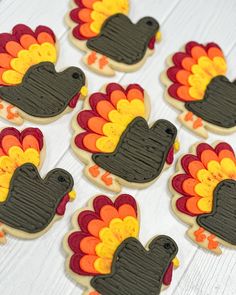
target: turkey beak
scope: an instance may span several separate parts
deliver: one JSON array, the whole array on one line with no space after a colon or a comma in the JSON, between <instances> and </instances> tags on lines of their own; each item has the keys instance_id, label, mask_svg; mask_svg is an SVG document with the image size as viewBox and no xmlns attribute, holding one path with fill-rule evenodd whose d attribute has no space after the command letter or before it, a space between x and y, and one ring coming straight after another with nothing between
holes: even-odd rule
<instances>
[{"instance_id":1,"label":"turkey beak","mask_svg":"<svg viewBox=\"0 0 236 295\"><path fill-rule=\"evenodd\" d=\"M175 269L179 267L180 263L178 258L176 257L172 260L173 264L173 265Z\"/></svg>"},{"instance_id":2,"label":"turkey beak","mask_svg":"<svg viewBox=\"0 0 236 295\"><path fill-rule=\"evenodd\" d=\"M83 97L86 97L88 93L88 89L85 85L81 88L80 93Z\"/></svg>"},{"instance_id":3,"label":"turkey beak","mask_svg":"<svg viewBox=\"0 0 236 295\"><path fill-rule=\"evenodd\" d=\"M162 38L162 35L160 31L159 30L156 34L155 39L156 37L156 42L159 42L157 43L161 42Z\"/></svg>"},{"instance_id":4,"label":"turkey beak","mask_svg":"<svg viewBox=\"0 0 236 295\"><path fill-rule=\"evenodd\" d=\"M75 200L76 196L76 192L73 190L69 193L68 192L69 198L70 203L71 202Z\"/></svg>"},{"instance_id":5,"label":"turkey beak","mask_svg":"<svg viewBox=\"0 0 236 295\"><path fill-rule=\"evenodd\" d=\"M174 150L176 154L179 150L180 148L180 143L178 139L176 139L174 143Z\"/></svg>"}]
</instances>

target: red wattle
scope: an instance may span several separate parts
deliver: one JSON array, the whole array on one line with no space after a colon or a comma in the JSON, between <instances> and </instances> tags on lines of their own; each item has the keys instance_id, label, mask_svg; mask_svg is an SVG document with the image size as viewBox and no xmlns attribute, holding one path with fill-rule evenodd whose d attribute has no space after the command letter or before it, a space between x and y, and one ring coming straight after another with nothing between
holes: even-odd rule
<instances>
[{"instance_id":1,"label":"red wattle","mask_svg":"<svg viewBox=\"0 0 236 295\"><path fill-rule=\"evenodd\" d=\"M166 163L169 165L171 165L173 163L174 159L174 148L173 145L170 149L166 159Z\"/></svg>"},{"instance_id":2,"label":"red wattle","mask_svg":"<svg viewBox=\"0 0 236 295\"><path fill-rule=\"evenodd\" d=\"M170 285L172 280L173 266L173 262L171 262L167 269L167 270L163 278L163 284L168 286L169 285Z\"/></svg>"},{"instance_id":3,"label":"red wattle","mask_svg":"<svg viewBox=\"0 0 236 295\"><path fill-rule=\"evenodd\" d=\"M156 41L155 36L151 38L148 45L149 49L153 50L155 47L155 43Z\"/></svg>"},{"instance_id":4,"label":"red wattle","mask_svg":"<svg viewBox=\"0 0 236 295\"><path fill-rule=\"evenodd\" d=\"M62 216L64 215L66 210L66 206L69 201L69 196L70 195L66 194L61 201L58 206L56 210L56 214Z\"/></svg>"},{"instance_id":5,"label":"red wattle","mask_svg":"<svg viewBox=\"0 0 236 295\"><path fill-rule=\"evenodd\" d=\"M69 103L69 107L74 108L76 107L78 101L80 96L80 92L78 93L73 97L72 98Z\"/></svg>"}]
</instances>

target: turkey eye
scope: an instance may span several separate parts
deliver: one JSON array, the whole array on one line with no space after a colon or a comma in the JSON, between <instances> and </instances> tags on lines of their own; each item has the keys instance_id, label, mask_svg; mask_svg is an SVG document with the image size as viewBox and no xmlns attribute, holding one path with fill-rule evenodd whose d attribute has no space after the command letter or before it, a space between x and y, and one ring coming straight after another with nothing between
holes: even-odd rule
<instances>
[{"instance_id":1,"label":"turkey eye","mask_svg":"<svg viewBox=\"0 0 236 295\"><path fill-rule=\"evenodd\" d=\"M150 20L145 23L149 26L152 26L153 24L154 23Z\"/></svg>"},{"instance_id":2,"label":"turkey eye","mask_svg":"<svg viewBox=\"0 0 236 295\"><path fill-rule=\"evenodd\" d=\"M167 250L171 248L171 247L170 243L165 243L164 246L165 249Z\"/></svg>"},{"instance_id":3,"label":"turkey eye","mask_svg":"<svg viewBox=\"0 0 236 295\"><path fill-rule=\"evenodd\" d=\"M79 73L76 73L76 72L72 74L72 76L74 79L78 79L80 77Z\"/></svg>"},{"instance_id":4,"label":"turkey eye","mask_svg":"<svg viewBox=\"0 0 236 295\"><path fill-rule=\"evenodd\" d=\"M65 182L66 181L64 177L63 176L59 176L58 179L59 182Z\"/></svg>"},{"instance_id":5,"label":"turkey eye","mask_svg":"<svg viewBox=\"0 0 236 295\"><path fill-rule=\"evenodd\" d=\"M171 128L168 128L164 131L168 134L173 135L173 132Z\"/></svg>"}]
</instances>

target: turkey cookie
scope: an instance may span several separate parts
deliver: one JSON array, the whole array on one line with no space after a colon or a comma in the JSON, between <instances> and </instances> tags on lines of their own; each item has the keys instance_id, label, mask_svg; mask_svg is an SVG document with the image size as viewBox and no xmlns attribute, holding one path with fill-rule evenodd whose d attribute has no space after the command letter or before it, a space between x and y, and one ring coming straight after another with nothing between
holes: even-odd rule
<instances>
[{"instance_id":1,"label":"turkey cookie","mask_svg":"<svg viewBox=\"0 0 236 295\"><path fill-rule=\"evenodd\" d=\"M99 92L92 94L85 102L84 109L73 119L72 126L75 132L71 144L73 149L78 156L86 164L85 174L90 180L103 187L116 192L120 191L122 185L142 188L151 184L161 173L165 169L173 162L175 141L176 140L177 130L173 124L166 120L157 120L150 128L146 120L149 114L149 100L148 96L141 86L133 84L124 89L121 85L114 83L110 83Z\"/></svg>"},{"instance_id":2,"label":"turkey cookie","mask_svg":"<svg viewBox=\"0 0 236 295\"><path fill-rule=\"evenodd\" d=\"M168 236L158 236L152 239L144 249L138 238L140 224L139 221L139 211L135 199L130 195L126 194L122 194L113 199L103 195L100 195L90 200L88 207L80 210L75 213L72 219L73 230L68 233L64 240L64 248L67 253L66 269L75 280L86 288L83 295L122 295L127 294L132 295L155 294L159 294L161 290L171 284L173 268L178 266L178 260L176 257L178 250L176 243Z\"/></svg>"},{"instance_id":3,"label":"turkey cookie","mask_svg":"<svg viewBox=\"0 0 236 295\"><path fill-rule=\"evenodd\" d=\"M55 169L49 172L43 180L38 172L43 160L44 148L43 136L40 130L36 128L27 128L20 132L14 128L6 128L0 131L0 243L6 242L5 232L17 237L27 239L32 239L40 236L48 230L54 222L64 215L67 203L75 195L71 192L73 187L73 180L71 175L66 171L62 169Z\"/></svg>"},{"instance_id":4,"label":"turkey cookie","mask_svg":"<svg viewBox=\"0 0 236 295\"><path fill-rule=\"evenodd\" d=\"M223 52L217 44L211 43L204 45L194 42L188 42L185 46L182 52L178 52L168 59L168 69L162 76L162 81L167 87L165 95L167 101L182 112L179 119L183 125L202 137L207 138L208 134L207 130L222 134L231 133L236 131L236 82L229 81L225 76L227 67L225 58Z\"/></svg>"},{"instance_id":5,"label":"turkey cookie","mask_svg":"<svg viewBox=\"0 0 236 295\"><path fill-rule=\"evenodd\" d=\"M127 15L129 11L129 0L94 0L90 1L84 0L74 0L72 3L72 9L66 19L67 22L71 29L70 38L77 47L86 52L83 61L90 69L100 74L110 76L114 75L116 70L125 72L136 71L144 64L146 59L154 52L155 41L160 39L159 24L154 18L148 17L144 17L135 24L131 21Z\"/></svg>"},{"instance_id":6,"label":"turkey cookie","mask_svg":"<svg viewBox=\"0 0 236 295\"><path fill-rule=\"evenodd\" d=\"M195 242L201 246L217 254L221 254L220 244L231 247L236 247L236 159L235 154L231 146L224 142L219 142L211 146L205 143L196 144L192 149L192 153L184 155L180 160L177 166L177 174L171 179L170 186L174 195L172 204L175 214L183 221L190 225L188 233L189 237Z\"/></svg>"},{"instance_id":7,"label":"turkey cookie","mask_svg":"<svg viewBox=\"0 0 236 295\"><path fill-rule=\"evenodd\" d=\"M85 78L84 74L78 67L71 67L59 73L56 72L55 65L57 58L57 52L56 39L52 30L44 26L38 26L35 31L24 25L16 25L13 29L11 34L6 33L0 34L0 116L9 121L19 125L23 123L24 119L38 123L48 123L57 119L61 116L75 107L80 95L86 95Z\"/></svg>"}]
</instances>

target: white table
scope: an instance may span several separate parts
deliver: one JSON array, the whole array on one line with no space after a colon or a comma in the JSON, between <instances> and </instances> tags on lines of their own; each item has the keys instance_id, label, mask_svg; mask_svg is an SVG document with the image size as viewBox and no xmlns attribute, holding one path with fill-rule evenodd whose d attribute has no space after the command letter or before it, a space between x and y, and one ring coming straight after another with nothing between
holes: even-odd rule
<instances>
[{"instance_id":1,"label":"white table","mask_svg":"<svg viewBox=\"0 0 236 295\"><path fill-rule=\"evenodd\" d=\"M82 67L85 71L89 82L89 92L98 91L103 84L114 81L124 84L133 83L140 83L150 94L152 106L150 123L159 118L167 118L177 125L181 148L178 156L188 151L190 145L201 139L180 126L176 119L177 111L165 102L163 98L163 88L159 80L159 76L164 67L165 58L188 41L193 40L204 42L211 41L218 42L226 54L229 66L228 77L232 79L236 77L236 0L131 0L131 18L137 21L140 17L150 15L155 17L160 21L163 38L162 44L157 45L155 53L138 72L130 74L119 73L113 78L100 77L88 71L80 62L82 54L68 42L68 28L64 22L64 16L69 7L67 0L0 0L0 32L9 32L16 23L25 23L33 28L38 25L49 25L55 32L60 42L60 57L57 66L57 70L73 65ZM69 122L74 114L70 113L52 124L40 127L44 133L47 147L47 156L41 174L45 175L49 170L55 167L62 167L71 172L75 180L75 188L77 192L77 198L74 203L70 203L63 219L54 225L52 229L41 238L31 241L23 241L8 236L8 244L0 248L0 295L75 295L82 294L82 289L65 273L64 266L65 256L61 246L61 242L64 235L70 228L70 219L74 211L84 205L90 197L99 193L107 193L90 184L82 174L83 165L78 161L69 146L72 133ZM223 255L219 257L199 248L188 239L185 234L187 226L179 221L172 213L170 209L171 195L168 190L167 185L168 180L174 170L173 166L161 176L159 180L150 187L140 191L128 189L122 190L134 195L140 204L141 212L141 240L144 244L153 236L159 234L167 234L175 239L179 247L179 258L182 264L174 273L173 281L170 288L163 293L167 295L231 295L236 294L236 252L223 247ZM236 149L236 135L226 136L221 136L210 134L208 141L210 143L218 139L227 140ZM7 126L6 122L0 119L0 128ZM82 105L81 101L74 112L78 112ZM35 126L26 122L24 126Z\"/></svg>"}]
</instances>

